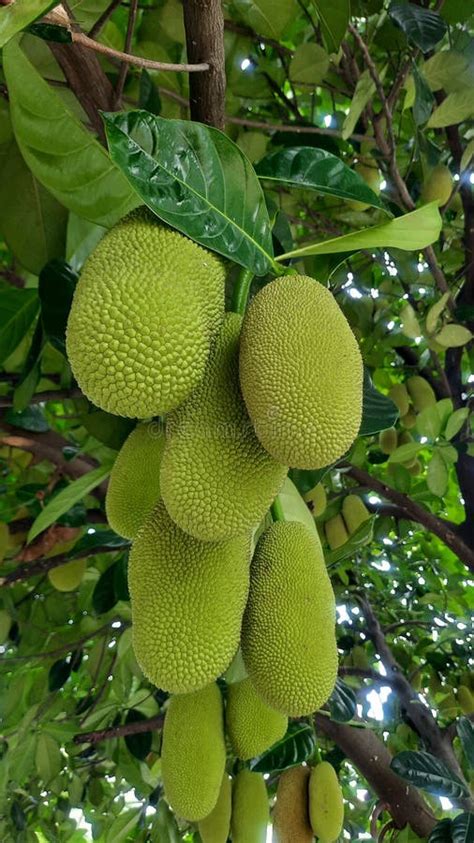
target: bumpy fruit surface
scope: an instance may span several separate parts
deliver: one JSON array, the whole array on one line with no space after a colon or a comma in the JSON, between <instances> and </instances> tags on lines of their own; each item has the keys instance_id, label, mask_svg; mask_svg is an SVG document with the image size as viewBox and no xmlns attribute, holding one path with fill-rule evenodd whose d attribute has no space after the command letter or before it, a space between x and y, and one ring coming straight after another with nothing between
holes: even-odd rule
<instances>
[{"instance_id":1,"label":"bumpy fruit surface","mask_svg":"<svg viewBox=\"0 0 474 843\"><path fill-rule=\"evenodd\" d=\"M291 716L302 716L313 712L324 704L333 690L337 669L337 654L335 634L335 601L318 536L299 522L276 522L264 532L258 543L251 566L251 587L242 629L242 653L249 676L261 696L270 706Z\"/></svg>"},{"instance_id":2,"label":"bumpy fruit surface","mask_svg":"<svg viewBox=\"0 0 474 843\"><path fill-rule=\"evenodd\" d=\"M335 771L330 763L323 761L312 769L309 784L309 810L311 826L320 843L334 843L342 832L344 817L344 806L341 788Z\"/></svg>"},{"instance_id":3,"label":"bumpy fruit surface","mask_svg":"<svg viewBox=\"0 0 474 843\"><path fill-rule=\"evenodd\" d=\"M159 499L160 493L159 472L164 446L164 434L158 422L140 423L128 436L117 457L110 476L106 498L106 507L107 519L112 529L120 535L130 539L134 538L138 530Z\"/></svg>"},{"instance_id":4,"label":"bumpy fruit surface","mask_svg":"<svg viewBox=\"0 0 474 843\"><path fill-rule=\"evenodd\" d=\"M199 822L198 829L203 843L227 843L230 829L232 798L232 788L231 781L227 773L224 773L217 802L215 806L209 815Z\"/></svg>"},{"instance_id":5,"label":"bumpy fruit surface","mask_svg":"<svg viewBox=\"0 0 474 843\"><path fill-rule=\"evenodd\" d=\"M146 676L158 687L177 694L197 690L215 680L228 666L238 648L241 621L248 593L250 544L248 536L240 536L225 542L215 543L200 542L182 531L169 517L161 500L140 529L132 547L128 571L133 619L133 645L136 658Z\"/></svg>"},{"instance_id":6,"label":"bumpy fruit surface","mask_svg":"<svg viewBox=\"0 0 474 843\"><path fill-rule=\"evenodd\" d=\"M157 223L154 216L140 209L125 218L106 234L86 262L77 285L67 327L67 353L74 374L82 390L95 405L109 412L133 418L144 418L166 412L180 404L201 379L209 350L210 337L223 316L225 274L223 264L219 259L179 233Z\"/></svg>"},{"instance_id":7,"label":"bumpy fruit surface","mask_svg":"<svg viewBox=\"0 0 474 843\"><path fill-rule=\"evenodd\" d=\"M395 403L401 416L405 416L409 412L410 404L409 396L405 385L400 383L391 387L388 394L389 398Z\"/></svg>"},{"instance_id":8,"label":"bumpy fruit surface","mask_svg":"<svg viewBox=\"0 0 474 843\"><path fill-rule=\"evenodd\" d=\"M221 694L216 684L212 684L196 693L172 696L164 721L161 757L162 775L165 797L176 814L190 821L198 821L207 817L216 805L221 787L226 757L223 724L223 710Z\"/></svg>"},{"instance_id":9,"label":"bumpy fruit surface","mask_svg":"<svg viewBox=\"0 0 474 843\"><path fill-rule=\"evenodd\" d=\"M384 454L391 454L395 450L397 446L398 436L397 432L395 428L390 428L380 432L379 437L379 444L380 448Z\"/></svg>"},{"instance_id":10,"label":"bumpy fruit surface","mask_svg":"<svg viewBox=\"0 0 474 843\"><path fill-rule=\"evenodd\" d=\"M445 205L450 198L453 187L453 178L449 169L445 164L439 164L431 170L426 179L422 191L422 203L436 202L440 205Z\"/></svg>"},{"instance_id":11,"label":"bumpy fruit surface","mask_svg":"<svg viewBox=\"0 0 474 843\"><path fill-rule=\"evenodd\" d=\"M78 559L64 564L52 569L48 573L48 579L56 590L63 592L69 592L78 588L83 578L87 565L86 559Z\"/></svg>"},{"instance_id":12,"label":"bumpy fruit surface","mask_svg":"<svg viewBox=\"0 0 474 843\"><path fill-rule=\"evenodd\" d=\"M431 386L425 378L416 375L409 378L406 383L408 391L411 397L416 412L420 412L423 410L436 404L436 396Z\"/></svg>"},{"instance_id":13,"label":"bumpy fruit surface","mask_svg":"<svg viewBox=\"0 0 474 843\"><path fill-rule=\"evenodd\" d=\"M239 315L229 313L211 353L203 380L184 404L167 418L166 444L161 471L161 489L164 502L172 519L184 530L203 541L213 541L244 533L261 521L283 483L288 468L277 462L265 451L255 435L240 392L238 366L241 319Z\"/></svg>"},{"instance_id":14,"label":"bumpy fruit surface","mask_svg":"<svg viewBox=\"0 0 474 843\"><path fill-rule=\"evenodd\" d=\"M343 518L350 536L366 521L370 518L370 514L367 509L364 503L358 495L351 494L346 496L343 501L342 510Z\"/></svg>"},{"instance_id":15,"label":"bumpy fruit surface","mask_svg":"<svg viewBox=\"0 0 474 843\"><path fill-rule=\"evenodd\" d=\"M273 843L312 843L314 836L309 820L309 800L308 787L310 772L308 767L300 766L289 768L282 773L279 778L276 803L273 812Z\"/></svg>"},{"instance_id":16,"label":"bumpy fruit surface","mask_svg":"<svg viewBox=\"0 0 474 843\"><path fill-rule=\"evenodd\" d=\"M348 541L349 536L342 516L339 512L338 514L327 520L324 525L325 533L327 542L331 550L336 550Z\"/></svg>"},{"instance_id":17,"label":"bumpy fruit surface","mask_svg":"<svg viewBox=\"0 0 474 843\"><path fill-rule=\"evenodd\" d=\"M232 802L231 837L233 843L266 843L267 830L270 818L267 791L263 775L259 773L254 773L245 769L240 771L234 780Z\"/></svg>"},{"instance_id":18,"label":"bumpy fruit surface","mask_svg":"<svg viewBox=\"0 0 474 843\"><path fill-rule=\"evenodd\" d=\"M284 736L287 730L288 720L285 715L269 707L258 694L249 678L240 682L229 685L226 710L226 727L234 751L238 758L247 760L257 756L270 747Z\"/></svg>"},{"instance_id":19,"label":"bumpy fruit surface","mask_svg":"<svg viewBox=\"0 0 474 843\"><path fill-rule=\"evenodd\" d=\"M281 463L300 468L318 468L328 465L345 453L360 429L362 402L362 361L358 345L346 319L331 293L313 279L306 276L286 276L266 285L251 302L243 323L240 354L240 376L243 395L258 437L268 452Z\"/></svg>"}]
</instances>

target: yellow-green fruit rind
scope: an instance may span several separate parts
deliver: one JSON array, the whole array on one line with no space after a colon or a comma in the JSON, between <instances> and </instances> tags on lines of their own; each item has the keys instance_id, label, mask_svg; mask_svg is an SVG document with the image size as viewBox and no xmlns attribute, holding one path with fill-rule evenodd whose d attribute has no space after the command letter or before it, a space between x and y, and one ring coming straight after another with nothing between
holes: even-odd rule
<instances>
[{"instance_id":1,"label":"yellow-green fruit rind","mask_svg":"<svg viewBox=\"0 0 474 843\"><path fill-rule=\"evenodd\" d=\"M139 210L123 219L106 234L87 260L76 288L67 326L67 353L74 374L84 394L100 408L122 416L144 418L167 412L180 404L201 379L209 350L210 335L223 311L225 275L223 264L219 259L179 233L157 223L151 214Z\"/></svg>"},{"instance_id":2,"label":"yellow-green fruit rind","mask_svg":"<svg viewBox=\"0 0 474 843\"><path fill-rule=\"evenodd\" d=\"M232 800L231 837L233 843L266 843L267 830L270 818L267 791L263 775L244 769L239 772L234 781Z\"/></svg>"},{"instance_id":3,"label":"yellow-green fruit rind","mask_svg":"<svg viewBox=\"0 0 474 843\"><path fill-rule=\"evenodd\" d=\"M238 758L246 760L256 757L266 750L283 737L287 731L288 720L286 716L268 706L259 695L252 684L249 678L229 686L228 691L226 710L226 728L234 751Z\"/></svg>"},{"instance_id":4,"label":"yellow-green fruit rind","mask_svg":"<svg viewBox=\"0 0 474 843\"><path fill-rule=\"evenodd\" d=\"M337 840L342 831L344 818L344 808L342 792L335 770L329 762L323 761L312 769L309 784L309 810L311 826L320 843L332 843Z\"/></svg>"},{"instance_id":5,"label":"yellow-green fruit rind","mask_svg":"<svg viewBox=\"0 0 474 843\"><path fill-rule=\"evenodd\" d=\"M451 195L453 187L453 178L449 169L445 164L437 164L430 172L427 177L423 186L421 198L424 204L435 201L441 206L447 203Z\"/></svg>"},{"instance_id":6,"label":"yellow-green fruit rind","mask_svg":"<svg viewBox=\"0 0 474 843\"><path fill-rule=\"evenodd\" d=\"M338 514L327 520L324 525L325 533L327 542L331 550L336 550L348 541L349 536L342 516L339 512Z\"/></svg>"},{"instance_id":7,"label":"yellow-green fruit rind","mask_svg":"<svg viewBox=\"0 0 474 843\"><path fill-rule=\"evenodd\" d=\"M369 519L370 515L364 503L358 495L350 494L344 498L342 506L342 515L348 531L351 536L360 526L363 523Z\"/></svg>"},{"instance_id":8,"label":"yellow-green fruit rind","mask_svg":"<svg viewBox=\"0 0 474 843\"><path fill-rule=\"evenodd\" d=\"M399 411L400 417L405 416L409 412L410 404L409 396L405 385L401 383L393 385L388 393L388 397L395 403Z\"/></svg>"},{"instance_id":9,"label":"yellow-green fruit rind","mask_svg":"<svg viewBox=\"0 0 474 843\"><path fill-rule=\"evenodd\" d=\"M203 380L184 404L167 418L166 443L161 470L161 492L170 517L184 530L202 541L216 541L249 531L262 520L283 483L288 468L278 463L263 449L254 432L240 392L238 364L240 330L242 319L238 314L228 313L210 356Z\"/></svg>"},{"instance_id":10,"label":"yellow-green fruit rind","mask_svg":"<svg viewBox=\"0 0 474 843\"><path fill-rule=\"evenodd\" d=\"M161 769L165 797L176 814L190 821L199 821L208 816L217 803L224 771L226 754L223 726L223 710L221 694L217 685L213 684L195 693L172 696L164 721L161 756Z\"/></svg>"},{"instance_id":11,"label":"yellow-green fruit rind","mask_svg":"<svg viewBox=\"0 0 474 843\"><path fill-rule=\"evenodd\" d=\"M164 446L164 432L159 422L140 423L128 436L117 457L110 476L106 498L106 512L109 525L120 535L130 539L134 538L138 530L157 502L160 496L159 472Z\"/></svg>"},{"instance_id":12,"label":"yellow-green fruit rind","mask_svg":"<svg viewBox=\"0 0 474 843\"><path fill-rule=\"evenodd\" d=\"M348 450L360 428L362 405L362 360L356 340L344 315L330 292L323 286L307 276L286 276L266 285L251 302L243 322L240 353L240 377L243 396L258 437L268 452L281 463L300 468L320 468L332 463Z\"/></svg>"},{"instance_id":13,"label":"yellow-green fruit rind","mask_svg":"<svg viewBox=\"0 0 474 843\"><path fill-rule=\"evenodd\" d=\"M409 378L406 383L408 391L412 400L416 412L420 412L423 410L436 404L436 396L431 386L425 378L416 375Z\"/></svg>"},{"instance_id":14,"label":"yellow-green fruit rind","mask_svg":"<svg viewBox=\"0 0 474 843\"><path fill-rule=\"evenodd\" d=\"M327 497L325 487L319 482L313 489L304 496L305 501L312 503L312 511L314 516L318 517L324 513L327 505Z\"/></svg>"},{"instance_id":15,"label":"yellow-green fruit rind","mask_svg":"<svg viewBox=\"0 0 474 843\"><path fill-rule=\"evenodd\" d=\"M203 843L227 843L230 829L232 798L232 788L231 781L227 773L224 773L217 802L215 806L209 815L199 822L198 826L198 830Z\"/></svg>"},{"instance_id":16,"label":"yellow-green fruit rind","mask_svg":"<svg viewBox=\"0 0 474 843\"><path fill-rule=\"evenodd\" d=\"M309 767L297 766L285 770L279 777L276 802L273 812L273 834L272 843L312 843L314 836L309 820L308 787L310 772Z\"/></svg>"},{"instance_id":17,"label":"yellow-green fruit rind","mask_svg":"<svg viewBox=\"0 0 474 843\"><path fill-rule=\"evenodd\" d=\"M216 543L200 542L182 531L169 517L161 500L140 529L132 547L128 572L133 622L132 632L135 656L145 675L158 687L174 693L184 693L202 688L218 677L228 666L238 648L241 621L248 593L250 541L248 536L240 536L226 542Z\"/></svg>"},{"instance_id":18,"label":"yellow-green fruit rind","mask_svg":"<svg viewBox=\"0 0 474 843\"><path fill-rule=\"evenodd\" d=\"M460 685L457 691L457 699L460 707L463 713L467 715L471 715L474 711L474 697L468 687L464 685Z\"/></svg>"},{"instance_id":19,"label":"yellow-green fruit rind","mask_svg":"<svg viewBox=\"0 0 474 843\"><path fill-rule=\"evenodd\" d=\"M335 633L335 601L318 536L299 522L276 522L265 531L258 542L251 568L251 586L243 623L241 645L245 665L258 693L272 707L290 716L301 716L309 714L320 708L328 699L334 687L338 662Z\"/></svg>"},{"instance_id":20,"label":"yellow-green fruit rind","mask_svg":"<svg viewBox=\"0 0 474 843\"><path fill-rule=\"evenodd\" d=\"M379 437L379 444L380 448L384 454L390 454L396 449L397 445L398 436L397 432L395 428L390 428L380 432Z\"/></svg>"},{"instance_id":21,"label":"yellow-green fruit rind","mask_svg":"<svg viewBox=\"0 0 474 843\"><path fill-rule=\"evenodd\" d=\"M85 558L68 562L52 569L48 573L48 579L56 590L63 592L69 592L78 588L83 578L87 565Z\"/></svg>"}]
</instances>

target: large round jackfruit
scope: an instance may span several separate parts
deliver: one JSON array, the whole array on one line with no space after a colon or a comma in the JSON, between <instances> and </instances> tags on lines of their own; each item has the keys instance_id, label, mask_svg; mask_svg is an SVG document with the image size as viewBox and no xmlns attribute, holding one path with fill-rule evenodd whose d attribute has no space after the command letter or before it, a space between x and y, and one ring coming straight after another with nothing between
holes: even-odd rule
<instances>
[{"instance_id":1,"label":"large round jackfruit","mask_svg":"<svg viewBox=\"0 0 474 843\"><path fill-rule=\"evenodd\" d=\"M197 690L215 680L228 666L238 648L241 621L248 593L250 541L248 536L240 536L223 543L203 543L183 532L168 516L164 504L160 501L140 529L132 547L128 570L133 622L133 645L136 658L146 676L158 687L177 694Z\"/></svg>"},{"instance_id":2,"label":"large round jackfruit","mask_svg":"<svg viewBox=\"0 0 474 843\"><path fill-rule=\"evenodd\" d=\"M270 818L267 791L264 778L262 774L243 769L239 772L234 781L232 800L231 835L232 843L265 843Z\"/></svg>"},{"instance_id":3,"label":"large round jackfruit","mask_svg":"<svg viewBox=\"0 0 474 843\"><path fill-rule=\"evenodd\" d=\"M166 444L161 471L161 492L170 516L184 530L203 541L215 541L248 531L262 520L284 481L288 469L277 462L263 449L254 432L240 392L238 364L241 316L230 312L226 316L222 329L211 353L203 380L184 404L167 418Z\"/></svg>"},{"instance_id":4,"label":"large round jackfruit","mask_svg":"<svg viewBox=\"0 0 474 843\"><path fill-rule=\"evenodd\" d=\"M209 350L210 336L223 316L225 272L222 261L179 233L159 224L149 212L139 210L125 218L106 234L86 262L76 289L67 327L67 351L73 372L83 392L100 408L119 415L143 418L167 412L182 402L201 379Z\"/></svg>"},{"instance_id":5,"label":"large round jackfruit","mask_svg":"<svg viewBox=\"0 0 474 843\"><path fill-rule=\"evenodd\" d=\"M83 578L87 565L86 559L78 559L66 563L51 569L48 573L48 579L56 590L63 592L69 592L78 588Z\"/></svg>"},{"instance_id":6,"label":"large round jackfruit","mask_svg":"<svg viewBox=\"0 0 474 843\"><path fill-rule=\"evenodd\" d=\"M308 786L310 774L310 769L305 766L296 766L285 770L279 777L276 802L273 812L273 843L313 843L314 836L309 820L309 801Z\"/></svg>"},{"instance_id":7,"label":"large round jackfruit","mask_svg":"<svg viewBox=\"0 0 474 843\"><path fill-rule=\"evenodd\" d=\"M268 706L258 694L249 678L229 686L226 710L226 728L234 751L238 758L246 761L259 755L283 737L287 731L288 720L286 716Z\"/></svg>"},{"instance_id":8,"label":"large round jackfruit","mask_svg":"<svg viewBox=\"0 0 474 843\"><path fill-rule=\"evenodd\" d=\"M331 550L336 550L347 542L349 537L342 515L339 513L326 521L324 525L325 534L328 545Z\"/></svg>"},{"instance_id":9,"label":"large round jackfruit","mask_svg":"<svg viewBox=\"0 0 474 843\"><path fill-rule=\"evenodd\" d=\"M409 396L405 384L394 384L389 391L388 396L395 404L399 411L401 417L406 415L409 411L410 405Z\"/></svg>"},{"instance_id":10,"label":"large round jackfruit","mask_svg":"<svg viewBox=\"0 0 474 843\"><path fill-rule=\"evenodd\" d=\"M427 408L435 405L436 401L436 397L433 389L427 380L420 376L415 375L409 378L406 383L408 391L411 397L416 412L420 412Z\"/></svg>"},{"instance_id":11,"label":"large round jackfruit","mask_svg":"<svg viewBox=\"0 0 474 843\"><path fill-rule=\"evenodd\" d=\"M224 774L217 802L209 815L199 822L198 826L198 830L203 843L227 843L230 829L232 798L232 789L231 780L225 771Z\"/></svg>"},{"instance_id":12,"label":"large round jackfruit","mask_svg":"<svg viewBox=\"0 0 474 843\"><path fill-rule=\"evenodd\" d=\"M453 187L453 177L448 167L443 164L438 164L430 171L423 185L421 197L423 203L427 203L436 201L441 206L447 203L451 195Z\"/></svg>"},{"instance_id":13,"label":"large round jackfruit","mask_svg":"<svg viewBox=\"0 0 474 843\"><path fill-rule=\"evenodd\" d=\"M344 808L342 792L335 770L329 762L323 761L312 769L309 784L309 810L311 826L320 843L332 843L337 840L342 831L344 818Z\"/></svg>"},{"instance_id":14,"label":"large round jackfruit","mask_svg":"<svg viewBox=\"0 0 474 843\"><path fill-rule=\"evenodd\" d=\"M305 276L286 276L266 285L251 302L243 322L240 352L240 376L243 395L258 437L266 449L276 460L293 467L311 469L323 467L333 462L347 451L357 434L361 424L363 367L359 348L346 319L331 293L315 280Z\"/></svg>"},{"instance_id":15,"label":"large round jackfruit","mask_svg":"<svg viewBox=\"0 0 474 843\"><path fill-rule=\"evenodd\" d=\"M138 530L160 497L160 489L159 474L165 439L162 427L159 422L148 422L140 424L129 434L116 459L110 476L106 499L106 509L107 519L112 529L120 535L130 539L134 538Z\"/></svg>"},{"instance_id":16,"label":"large round jackfruit","mask_svg":"<svg viewBox=\"0 0 474 843\"><path fill-rule=\"evenodd\" d=\"M251 568L251 587L243 622L241 646L245 665L257 691L270 706L291 716L302 716L314 712L326 702L334 687L338 662L335 633L335 599L318 537L299 522L276 522L265 531L258 542Z\"/></svg>"},{"instance_id":17,"label":"large round jackfruit","mask_svg":"<svg viewBox=\"0 0 474 843\"><path fill-rule=\"evenodd\" d=\"M196 693L172 696L164 721L161 756L161 769L165 797L176 814L190 821L198 821L207 817L216 805L221 787L226 757L223 723L223 708L221 694L217 685L212 684Z\"/></svg>"},{"instance_id":18,"label":"large round jackfruit","mask_svg":"<svg viewBox=\"0 0 474 843\"><path fill-rule=\"evenodd\" d=\"M362 524L370 518L370 514L361 498L357 495L351 494L344 498L342 506L342 513L349 535L352 535Z\"/></svg>"}]
</instances>

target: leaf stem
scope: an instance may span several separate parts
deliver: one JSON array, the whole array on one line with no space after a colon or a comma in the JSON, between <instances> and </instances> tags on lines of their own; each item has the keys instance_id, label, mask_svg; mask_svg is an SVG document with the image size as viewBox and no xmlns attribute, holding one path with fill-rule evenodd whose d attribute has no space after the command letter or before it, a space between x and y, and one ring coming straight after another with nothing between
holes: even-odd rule
<instances>
[{"instance_id":1,"label":"leaf stem","mask_svg":"<svg viewBox=\"0 0 474 843\"><path fill-rule=\"evenodd\" d=\"M279 496L277 495L270 508L271 515L274 522L284 522L285 518L281 501Z\"/></svg>"},{"instance_id":2,"label":"leaf stem","mask_svg":"<svg viewBox=\"0 0 474 843\"><path fill-rule=\"evenodd\" d=\"M232 300L232 304L231 308L233 312L244 315L246 309L249 292L254 275L251 271L245 268L242 268L239 273L233 289Z\"/></svg>"}]
</instances>

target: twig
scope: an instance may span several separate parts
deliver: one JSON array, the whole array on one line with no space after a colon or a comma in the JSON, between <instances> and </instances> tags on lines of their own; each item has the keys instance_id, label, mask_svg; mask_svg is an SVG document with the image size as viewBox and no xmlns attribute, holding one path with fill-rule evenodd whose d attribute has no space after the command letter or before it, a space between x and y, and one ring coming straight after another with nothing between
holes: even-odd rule
<instances>
[{"instance_id":1,"label":"twig","mask_svg":"<svg viewBox=\"0 0 474 843\"><path fill-rule=\"evenodd\" d=\"M105 24L111 16L115 10L115 9L119 7L121 3L121 0L112 0L108 7L106 8L92 27L88 34L90 38L95 39L102 29Z\"/></svg>"},{"instance_id":2,"label":"twig","mask_svg":"<svg viewBox=\"0 0 474 843\"><path fill-rule=\"evenodd\" d=\"M128 18L124 47L124 52L129 55L137 16L138 6L138 0L131 0ZM123 60L120 67L115 90L115 105L118 110L120 108L122 96L128 72L129 65Z\"/></svg>"},{"instance_id":3,"label":"twig","mask_svg":"<svg viewBox=\"0 0 474 843\"><path fill-rule=\"evenodd\" d=\"M209 70L209 64L206 62L196 64L180 63L181 64L154 61L113 49L93 39L81 32L71 31L72 42L111 58L117 59L128 64L151 70L194 73L195 72L204 72Z\"/></svg>"},{"instance_id":4,"label":"twig","mask_svg":"<svg viewBox=\"0 0 474 843\"><path fill-rule=\"evenodd\" d=\"M146 720L133 722L110 728L82 733L76 734L72 741L77 744L90 743L94 744L112 738L123 737L134 734L141 734L160 729L163 725L164 715L160 714Z\"/></svg>"},{"instance_id":5,"label":"twig","mask_svg":"<svg viewBox=\"0 0 474 843\"><path fill-rule=\"evenodd\" d=\"M42 558L30 563L21 564L14 570L0 578L0 588L10 586L20 581L26 580L32 577L49 571L63 564L74 561L105 553L117 553L126 549L125 544L123 548L104 546L100 546L86 550L71 557L71 552L60 554L56 556L48 558Z\"/></svg>"},{"instance_id":6,"label":"twig","mask_svg":"<svg viewBox=\"0 0 474 843\"><path fill-rule=\"evenodd\" d=\"M7 657L3 657L3 663L10 663L35 659L51 658L69 652L76 650L88 641L93 638L103 634L107 630L111 628L111 624L118 619L115 618L92 632L73 642L67 643L59 647L52 650L20 656ZM129 626L128 622L121 621L123 629Z\"/></svg>"},{"instance_id":7,"label":"twig","mask_svg":"<svg viewBox=\"0 0 474 843\"><path fill-rule=\"evenodd\" d=\"M376 682L382 685L392 686L394 684L393 680L373 670L349 666L340 666L338 670L338 676L351 676L369 680Z\"/></svg>"}]
</instances>

